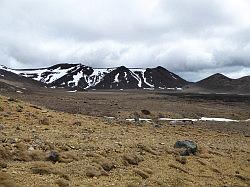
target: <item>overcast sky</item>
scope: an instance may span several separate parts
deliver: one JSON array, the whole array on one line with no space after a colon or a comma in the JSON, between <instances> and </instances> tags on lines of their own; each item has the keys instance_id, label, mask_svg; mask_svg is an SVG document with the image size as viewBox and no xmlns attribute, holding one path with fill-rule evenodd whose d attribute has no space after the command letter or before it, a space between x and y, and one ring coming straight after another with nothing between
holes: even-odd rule
<instances>
[{"instance_id":1,"label":"overcast sky","mask_svg":"<svg viewBox=\"0 0 250 187\"><path fill-rule=\"evenodd\" d=\"M123 65L130 67L154 67L160 65L180 75L188 80L195 81L217 72L236 78L250 74L250 0L0 0L0 63L9 67L16 68L44 67L63 62L76 63L80 62L93 67L111 67Z\"/></svg>"}]
</instances>

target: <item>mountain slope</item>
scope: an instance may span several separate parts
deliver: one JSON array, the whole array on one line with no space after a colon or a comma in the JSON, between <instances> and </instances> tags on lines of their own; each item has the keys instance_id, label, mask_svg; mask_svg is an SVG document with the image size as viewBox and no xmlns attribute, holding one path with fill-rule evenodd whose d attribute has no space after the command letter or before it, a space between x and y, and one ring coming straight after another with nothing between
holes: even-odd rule
<instances>
[{"instance_id":1,"label":"mountain slope","mask_svg":"<svg viewBox=\"0 0 250 187\"><path fill-rule=\"evenodd\" d=\"M34 90L34 88L39 89L42 87L46 86L46 84L34 80L17 74L7 70L6 69L5 71L6 67L0 66L0 92L8 92L15 91L13 92L19 91L24 92Z\"/></svg>"},{"instance_id":2,"label":"mountain slope","mask_svg":"<svg viewBox=\"0 0 250 187\"><path fill-rule=\"evenodd\" d=\"M2 69L39 81L46 84L50 87L61 87L75 89L157 89L161 89L181 87L187 84L187 81L186 81L177 75L169 71L162 67L150 68L145 69L133 68L126 68L125 66L121 66L116 68L94 68L80 64L68 64L58 64L47 68L33 69L11 69L2 66Z\"/></svg>"},{"instance_id":3,"label":"mountain slope","mask_svg":"<svg viewBox=\"0 0 250 187\"><path fill-rule=\"evenodd\" d=\"M250 76L246 76L238 79L233 79L229 78L222 74L217 73L198 82L195 84L203 88L211 90L227 92L239 92L250 93Z\"/></svg>"}]
</instances>

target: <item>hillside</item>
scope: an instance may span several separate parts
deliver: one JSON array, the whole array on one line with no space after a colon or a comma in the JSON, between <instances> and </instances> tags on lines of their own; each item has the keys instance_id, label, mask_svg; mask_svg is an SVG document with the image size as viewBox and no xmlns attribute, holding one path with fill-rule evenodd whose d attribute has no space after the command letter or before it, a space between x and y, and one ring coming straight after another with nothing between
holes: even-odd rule
<instances>
[{"instance_id":1,"label":"hillside","mask_svg":"<svg viewBox=\"0 0 250 187\"><path fill-rule=\"evenodd\" d=\"M26 93L34 91L46 86L46 84L34 80L20 75L14 73L9 71L3 70L5 69L0 69L0 91L1 93L6 92L6 93L17 92L23 93L26 92Z\"/></svg>"},{"instance_id":2,"label":"hillside","mask_svg":"<svg viewBox=\"0 0 250 187\"><path fill-rule=\"evenodd\" d=\"M233 92L246 93L250 93L250 76L243 77L238 79L233 79L229 78L224 75L217 73L196 83L196 85L201 86L199 87L205 88L211 90L225 92Z\"/></svg>"},{"instance_id":3,"label":"hillside","mask_svg":"<svg viewBox=\"0 0 250 187\"><path fill-rule=\"evenodd\" d=\"M0 136L1 140L0 151L0 186L27 186L31 187L48 186L64 187L69 186L122 186L126 187L137 186L220 186L250 186L249 169L249 138L239 133L222 132L217 130L203 128L202 124L191 125L172 125L167 122L161 122L159 126L145 122L136 123L102 118L98 118L53 111L13 99L0 96ZM196 155L180 156L181 150L173 147L178 140L192 140L197 144L198 148Z\"/></svg>"}]
</instances>

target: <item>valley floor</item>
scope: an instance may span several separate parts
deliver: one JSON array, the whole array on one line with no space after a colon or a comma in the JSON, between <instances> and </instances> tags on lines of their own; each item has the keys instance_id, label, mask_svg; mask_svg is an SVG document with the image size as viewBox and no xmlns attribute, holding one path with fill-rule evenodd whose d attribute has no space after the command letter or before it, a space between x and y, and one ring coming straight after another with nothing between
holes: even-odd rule
<instances>
[{"instance_id":1,"label":"valley floor","mask_svg":"<svg viewBox=\"0 0 250 187\"><path fill-rule=\"evenodd\" d=\"M11 98L0 96L0 186L57 186L61 187L68 186L122 186L126 187L159 186L250 186L250 155L249 122L219 122L198 122L171 126L169 122L155 120L154 123L142 122L133 123L123 119L133 116L136 111L143 117L139 110L144 109L150 109L152 119L160 116L167 117L197 117L201 116L212 117L221 117L245 119L249 118L249 107L247 102L234 103L230 102L226 104L221 101L212 102L177 99L177 97L151 94L146 95L125 93L96 93L95 97L90 93L64 93L60 94L44 93L35 94L28 98L28 94L7 93ZM199 146L196 155L184 156L179 156L179 150L175 149L174 145L177 140L192 140ZM115 116L120 119L87 116L86 114L100 116ZM39 104L50 108L40 107ZM79 106L75 110L74 106Z\"/></svg>"}]
</instances>

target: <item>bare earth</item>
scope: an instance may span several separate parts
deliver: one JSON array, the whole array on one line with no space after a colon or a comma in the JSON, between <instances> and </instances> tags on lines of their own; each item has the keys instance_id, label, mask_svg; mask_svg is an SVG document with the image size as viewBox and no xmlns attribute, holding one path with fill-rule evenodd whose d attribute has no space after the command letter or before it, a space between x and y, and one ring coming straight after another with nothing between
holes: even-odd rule
<instances>
[{"instance_id":1,"label":"bare earth","mask_svg":"<svg viewBox=\"0 0 250 187\"><path fill-rule=\"evenodd\" d=\"M250 157L249 122L230 123L220 122L197 122L193 124L171 125L167 122L157 120L158 117L182 118L187 117L191 118L208 117L220 117L245 120L250 118L250 107L248 97L242 97L225 101L219 97L210 99L206 97L182 95L170 95L165 93L145 92L140 91L134 92L93 92L69 93L61 90L47 91L40 90L35 92L25 92L21 94L14 92L2 93L3 95L18 99L17 101L3 96L0 97L0 186L80 186L188 186L250 186ZM196 155L184 156L179 156L179 150L175 149L174 145L177 140L193 140L198 146L198 151ZM125 121L125 118L133 118L136 112L140 117L153 118L154 123L141 122L137 123ZM142 109L151 111L149 116L141 113ZM115 116L117 119L107 119L102 116ZM51 159L51 151L57 155Z\"/></svg>"}]
</instances>

